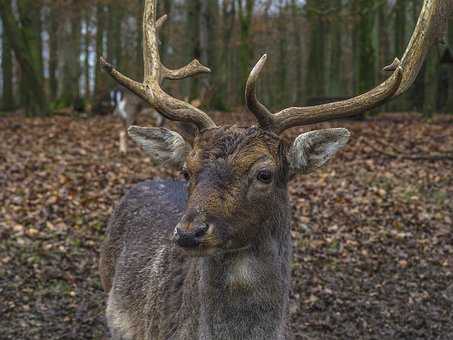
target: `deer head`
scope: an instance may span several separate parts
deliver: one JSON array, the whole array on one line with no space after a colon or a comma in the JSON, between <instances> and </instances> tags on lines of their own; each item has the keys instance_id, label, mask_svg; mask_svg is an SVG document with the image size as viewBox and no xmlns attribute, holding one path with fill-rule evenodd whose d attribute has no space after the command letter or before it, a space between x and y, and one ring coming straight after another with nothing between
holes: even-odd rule
<instances>
[{"instance_id":1,"label":"deer head","mask_svg":"<svg viewBox=\"0 0 453 340\"><path fill-rule=\"evenodd\" d=\"M103 64L108 73L120 83L144 99L162 115L171 120L193 123L198 129L192 141L188 142L176 132L161 128L130 127L129 134L157 163L179 166L188 184L188 201L186 210L175 230L176 243L196 255L206 255L224 251L232 251L252 246L262 234L273 233L275 230L263 230L264 222L284 213L287 205L287 183L292 176L309 173L322 166L347 144L350 134L346 129L327 129L300 134L289 146L279 136L289 128L350 116L376 107L405 91L412 83L421 66L429 46L439 36L446 21L444 13L452 3L442 0L426 0L419 21L402 62L397 59L385 69L393 73L385 82L366 93L344 101L309 107L292 107L273 114L256 98L256 83L268 56L263 56L252 70L246 85L246 101L248 109L256 116L257 125L252 127L218 127L206 113L188 103L179 100L162 91L161 84L164 79L179 79L211 71L196 60L179 70L170 70L161 63L158 50L158 31L167 16L156 20L156 0L146 0L144 19L144 39L145 81L141 83L129 79L103 60Z\"/></svg>"}]
</instances>

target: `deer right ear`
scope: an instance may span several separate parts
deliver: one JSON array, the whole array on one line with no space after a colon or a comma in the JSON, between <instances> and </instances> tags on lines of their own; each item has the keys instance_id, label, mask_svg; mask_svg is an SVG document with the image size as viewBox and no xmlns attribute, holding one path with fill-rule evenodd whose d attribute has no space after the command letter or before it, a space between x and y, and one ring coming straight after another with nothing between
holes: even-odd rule
<instances>
[{"instance_id":1,"label":"deer right ear","mask_svg":"<svg viewBox=\"0 0 453 340\"><path fill-rule=\"evenodd\" d=\"M151 157L153 161L160 165L163 164L169 164L175 166L182 166L184 163L186 158L192 147L185 141L181 135L176 132L163 128L147 128L135 126L131 126L128 130L129 136Z\"/></svg>"},{"instance_id":2,"label":"deer right ear","mask_svg":"<svg viewBox=\"0 0 453 340\"><path fill-rule=\"evenodd\" d=\"M330 159L342 148L346 145L350 137L350 133L347 129L339 128L334 128L330 129L318 130L305 133L298 136L295 141L289 152L288 159L292 174L293 175L300 173L305 174L309 173L321 167Z\"/></svg>"}]
</instances>

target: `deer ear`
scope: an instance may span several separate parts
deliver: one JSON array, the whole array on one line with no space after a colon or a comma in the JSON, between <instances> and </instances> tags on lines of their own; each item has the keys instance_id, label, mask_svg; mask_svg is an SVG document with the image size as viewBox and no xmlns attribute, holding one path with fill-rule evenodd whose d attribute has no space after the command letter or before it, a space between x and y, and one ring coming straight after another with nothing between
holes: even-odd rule
<instances>
[{"instance_id":1,"label":"deer ear","mask_svg":"<svg viewBox=\"0 0 453 340\"><path fill-rule=\"evenodd\" d=\"M147 128L135 126L131 126L128 130L129 135L152 159L152 160L158 164L168 164L176 166L182 166L184 163L186 158L192 147L185 141L181 135L176 132L163 128Z\"/></svg>"},{"instance_id":2,"label":"deer ear","mask_svg":"<svg viewBox=\"0 0 453 340\"><path fill-rule=\"evenodd\" d=\"M293 175L300 173L305 174L309 173L324 165L327 161L333 157L335 153L346 145L350 137L350 133L347 129L339 128L335 128L333 129L329 129L313 131L302 134L297 137L289 151L288 158L292 174Z\"/></svg>"}]
</instances>

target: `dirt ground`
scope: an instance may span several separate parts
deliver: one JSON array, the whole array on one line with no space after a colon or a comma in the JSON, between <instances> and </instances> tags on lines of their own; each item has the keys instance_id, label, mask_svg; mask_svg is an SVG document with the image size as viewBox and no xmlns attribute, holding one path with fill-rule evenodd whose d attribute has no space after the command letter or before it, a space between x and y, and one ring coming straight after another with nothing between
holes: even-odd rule
<instances>
[{"instance_id":1,"label":"dirt ground","mask_svg":"<svg viewBox=\"0 0 453 340\"><path fill-rule=\"evenodd\" d=\"M430 122L422 121L416 114L383 115L365 122L344 122L310 127L343 126L352 130L351 143L329 165L317 173L291 181L290 189L294 215L293 232L295 251L291 313L292 327L298 339L453 339L453 153L453 118L441 115ZM176 177L178 172L154 167L131 142L129 155L121 156L118 151L118 131L121 125L112 118L74 118L66 117L38 118L8 117L0 120L0 339L104 339L106 334L104 315L105 295L101 289L97 269L98 251L108 217L121 196L134 184L144 179ZM217 113L217 121L243 122L245 116ZM424 159L426 155L441 155L440 160ZM292 138L303 129L295 129L287 135Z\"/></svg>"}]
</instances>

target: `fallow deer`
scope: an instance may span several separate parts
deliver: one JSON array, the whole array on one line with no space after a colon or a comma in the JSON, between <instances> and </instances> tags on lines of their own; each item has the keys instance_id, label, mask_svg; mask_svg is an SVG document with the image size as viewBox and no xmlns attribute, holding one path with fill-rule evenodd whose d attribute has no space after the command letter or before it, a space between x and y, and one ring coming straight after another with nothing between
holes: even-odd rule
<instances>
[{"instance_id":1,"label":"fallow deer","mask_svg":"<svg viewBox=\"0 0 453 340\"><path fill-rule=\"evenodd\" d=\"M162 90L161 83L164 79L180 79L210 70L195 60L179 70L171 70L162 65L158 51L157 27L165 20L165 16L156 22L156 0L145 0L144 37L145 81L140 83L130 79L102 59L105 70L122 85L130 89L168 119L193 123L198 129L190 144L177 133L163 128L129 127L129 135L156 161L181 167L185 181L146 181L133 187L121 201L110 219L106 238L101 250L100 270L103 287L108 294L107 313L108 325L114 339L153 339L192 340L287 339L291 338L288 312L292 253L288 191L288 181L294 176L311 172L322 166L340 149L345 146L350 136L346 129L338 128L302 133L290 147L279 136L289 128L350 116L376 107L407 90L414 80L429 48L445 25L447 15L453 8L451 0L426 0L413 36L401 62L397 60L387 69L393 73L385 82L365 94L343 101L310 107L292 107L273 114L256 98L256 86L258 77L266 61L266 56L262 57L252 71L246 85L246 102L249 109L256 117L258 125L250 127L219 126L203 111L173 97Z\"/></svg>"}]
</instances>

